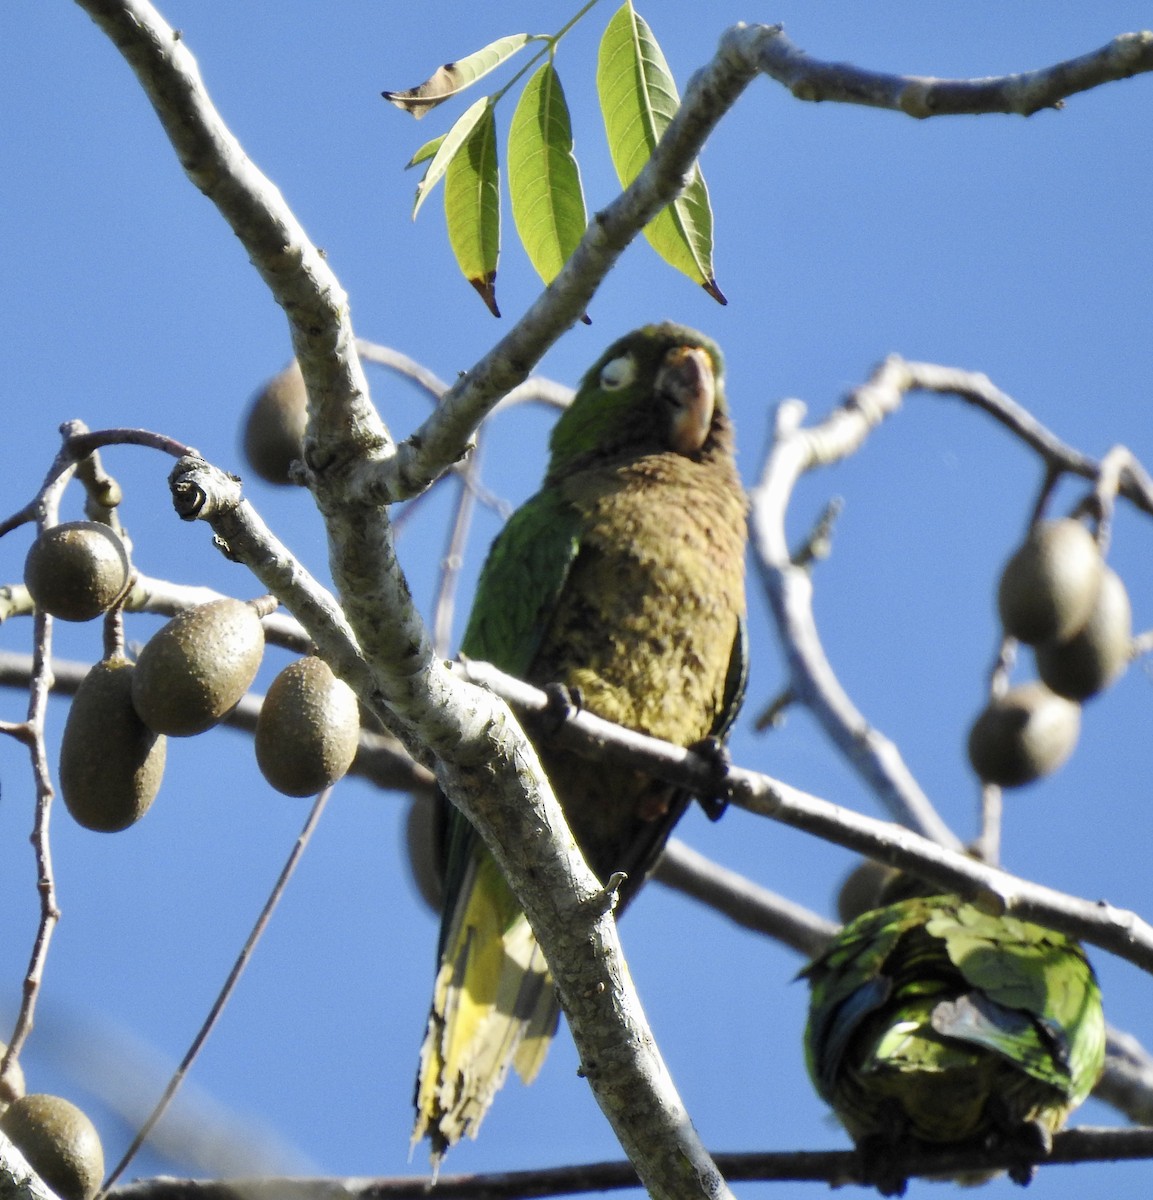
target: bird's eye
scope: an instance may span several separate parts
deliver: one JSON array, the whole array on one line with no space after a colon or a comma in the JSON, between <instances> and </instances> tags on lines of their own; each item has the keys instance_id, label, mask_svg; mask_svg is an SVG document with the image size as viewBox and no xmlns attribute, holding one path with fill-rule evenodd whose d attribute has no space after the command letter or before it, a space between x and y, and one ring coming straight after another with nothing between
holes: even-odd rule
<instances>
[{"instance_id":1,"label":"bird's eye","mask_svg":"<svg viewBox=\"0 0 1153 1200\"><path fill-rule=\"evenodd\" d=\"M600 373L600 385L607 390L618 390L631 384L636 374L636 364L632 355L626 354L610 360L602 369Z\"/></svg>"}]
</instances>

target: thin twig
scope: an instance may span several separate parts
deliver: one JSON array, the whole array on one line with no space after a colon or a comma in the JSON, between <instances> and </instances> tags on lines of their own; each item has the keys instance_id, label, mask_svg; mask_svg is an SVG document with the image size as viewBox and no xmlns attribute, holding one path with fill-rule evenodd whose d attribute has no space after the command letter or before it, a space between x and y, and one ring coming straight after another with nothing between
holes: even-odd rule
<instances>
[{"instance_id":1,"label":"thin twig","mask_svg":"<svg viewBox=\"0 0 1153 1200\"><path fill-rule=\"evenodd\" d=\"M479 479L482 437L482 430L478 430L474 448L458 474L457 496L447 544L441 560L433 620L433 639L439 655L444 658L450 654L456 594L477 499L477 494L474 484Z\"/></svg>"},{"instance_id":2,"label":"thin twig","mask_svg":"<svg viewBox=\"0 0 1153 1200\"><path fill-rule=\"evenodd\" d=\"M438 402L450 386L428 368L409 356L395 349L357 337L356 342L357 352L362 361L384 366L410 380L425 391L433 401Z\"/></svg>"},{"instance_id":3,"label":"thin twig","mask_svg":"<svg viewBox=\"0 0 1153 1200\"><path fill-rule=\"evenodd\" d=\"M807 957L815 957L838 928L836 924L708 858L676 837L669 839L653 877L662 884L689 896L723 914L741 926L767 935Z\"/></svg>"},{"instance_id":4,"label":"thin twig","mask_svg":"<svg viewBox=\"0 0 1153 1200\"><path fill-rule=\"evenodd\" d=\"M37 927L23 984L20 1007L8 1045L0 1060L0 1098L14 1098L13 1073L34 1022L34 1015L52 936L61 915L57 903L50 839L50 819L54 794L46 744L47 704L52 685L52 616L38 609L33 619L33 656L26 724L29 735L27 741L36 793L35 813L31 840L35 857L40 906ZM39 533L57 522L61 498L76 468L63 448L56 456L32 506Z\"/></svg>"},{"instance_id":5,"label":"thin twig","mask_svg":"<svg viewBox=\"0 0 1153 1200\"><path fill-rule=\"evenodd\" d=\"M427 1200L430 1195L446 1200L514 1200L639 1188L634 1168L626 1160L512 1172L440 1176L432 1189L426 1177L280 1179L260 1178L221 1182L162 1178L140 1182L114 1191L111 1200L379 1200ZM713 1160L731 1182L788 1181L825 1182L835 1187L866 1183L863 1160L852 1150L716 1153ZM1080 1162L1146 1159L1153 1155L1153 1128L1081 1128L1056 1133L1050 1154L1036 1163L1039 1167ZM901 1160L910 1177L962 1174L1017 1165L1012 1148L955 1150L944 1146L924 1149Z\"/></svg>"},{"instance_id":6,"label":"thin twig","mask_svg":"<svg viewBox=\"0 0 1153 1200\"><path fill-rule=\"evenodd\" d=\"M318 795L279 875L259 915L208 1014L153 1110L137 1132L126 1152L104 1181L98 1200L102 1199L127 1167L167 1108L213 1029L235 989L287 886L319 822L332 791L331 786Z\"/></svg>"},{"instance_id":7,"label":"thin twig","mask_svg":"<svg viewBox=\"0 0 1153 1200\"><path fill-rule=\"evenodd\" d=\"M994 866L999 865L1001 852L1001 838L1003 811L1003 793L1001 788L994 784L984 784L981 788L981 826L975 848L978 857L983 861Z\"/></svg>"}]
</instances>

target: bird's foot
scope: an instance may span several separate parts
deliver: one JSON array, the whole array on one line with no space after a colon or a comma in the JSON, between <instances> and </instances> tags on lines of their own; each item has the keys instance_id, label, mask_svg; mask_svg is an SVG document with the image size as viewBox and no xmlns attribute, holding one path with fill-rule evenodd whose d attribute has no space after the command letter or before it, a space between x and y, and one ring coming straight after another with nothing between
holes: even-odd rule
<instances>
[{"instance_id":1,"label":"bird's foot","mask_svg":"<svg viewBox=\"0 0 1153 1200\"><path fill-rule=\"evenodd\" d=\"M543 690L546 696L546 706L541 715L541 719L544 731L548 736L555 735L571 719L583 709L583 698L579 688L574 688L555 681L544 686Z\"/></svg>"},{"instance_id":2,"label":"bird's foot","mask_svg":"<svg viewBox=\"0 0 1153 1200\"><path fill-rule=\"evenodd\" d=\"M724 743L714 736L709 736L689 747L690 750L705 760L709 767L711 774L710 787L696 796L697 801L709 820L714 822L720 819L728 807L728 798L720 794L726 781L732 762L730 754Z\"/></svg>"},{"instance_id":3,"label":"bird's foot","mask_svg":"<svg viewBox=\"0 0 1153 1200\"><path fill-rule=\"evenodd\" d=\"M1052 1151L1052 1135L1049 1129L1040 1122L1032 1119L1000 1134L1001 1143L1013 1158L1007 1170L1010 1180L1022 1186L1027 1186L1036 1174L1038 1162L1048 1158Z\"/></svg>"},{"instance_id":4,"label":"bird's foot","mask_svg":"<svg viewBox=\"0 0 1153 1200\"><path fill-rule=\"evenodd\" d=\"M857 1142L857 1154L860 1167L860 1179L865 1185L874 1187L883 1197L903 1196L907 1190L908 1175L901 1167L903 1157L900 1146L889 1136L864 1136Z\"/></svg>"}]
</instances>

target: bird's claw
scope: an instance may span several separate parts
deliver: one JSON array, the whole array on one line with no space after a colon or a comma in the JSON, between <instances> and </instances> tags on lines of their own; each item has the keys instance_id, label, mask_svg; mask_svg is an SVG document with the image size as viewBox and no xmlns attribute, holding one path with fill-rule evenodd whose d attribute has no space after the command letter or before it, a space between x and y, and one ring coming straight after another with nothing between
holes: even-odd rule
<instances>
[{"instance_id":1,"label":"bird's claw","mask_svg":"<svg viewBox=\"0 0 1153 1200\"><path fill-rule=\"evenodd\" d=\"M583 707L583 700L580 690L558 682L553 682L544 686L543 690L546 696L546 705L542 713L542 717L546 732L550 735L557 733L565 723L580 712Z\"/></svg>"},{"instance_id":2,"label":"bird's claw","mask_svg":"<svg viewBox=\"0 0 1153 1200\"><path fill-rule=\"evenodd\" d=\"M725 744L714 736L708 736L688 748L707 762L712 776L710 790L699 793L696 797L698 803L710 821L716 822L725 813L729 802L726 796L717 794L722 790L732 763L731 756Z\"/></svg>"},{"instance_id":3,"label":"bird's claw","mask_svg":"<svg viewBox=\"0 0 1153 1200\"><path fill-rule=\"evenodd\" d=\"M882 1136L865 1136L858 1142L857 1153L860 1166L860 1176L862 1183L875 1188L883 1197L902 1197L907 1189L908 1176L901 1168L902 1154L891 1138Z\"/></svg>"},{"instance_id":4,"label":"bird's claw","mask_svg":"<svg viewBox=\"0 0 1153 1200\"><path fill-rule=\"evenodd\" d=\"M1053 1141L1050 1131L1037 1120L1024 1122L1003 1135L1006 1147L1016 1160L1007 1169L1008 1178L1019 1185L1027 1186L1036 1175L1038 1161L1047 1158L1051 1154Z\"/></svg>"}]
</instances>

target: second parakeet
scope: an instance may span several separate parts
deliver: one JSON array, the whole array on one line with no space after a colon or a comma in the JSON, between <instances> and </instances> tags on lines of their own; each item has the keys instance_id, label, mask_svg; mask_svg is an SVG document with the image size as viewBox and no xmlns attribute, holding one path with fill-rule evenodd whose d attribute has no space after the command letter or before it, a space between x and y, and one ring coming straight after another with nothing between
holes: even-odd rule
<instances>
[{"instance_id":1,"label":"second parakeet","mask_svg":"<svg viewBox=\"0 0 1153 1200\"><path fill-rule=\"evenodd\" d=\"M746 498L736 469L732 426L723 390L721 356L713 341L690 329L668 323L641 328L611 345L591 368L552 433L543 487L508 520L485 561L461 651L540 686L560 684L591 712L627 727L685 746L726 735L742 696L744 679L744 569ZM494 858L459 812L446 807L445 894L434 997L420 1062L413 1141L429 1137L434 1164L464 1134L474 1135L511 1065L527 1083L538 1071L557 1023L558 1004L542 952ZM690 797L636 771L591 761L540 742L540 758L586 859L603 883L618 871L627 875L618 895L618 914L644 880Z\"/></svg>"},{"instance_id":2,"label":"second parakeet","mask_svg":"<svg viewBox=\"0 0 1153 1200\"><path fill-rule=\"evenodd\" d=\"M909 898L866 913L846 926L804 973L813 988L805 1037L806 1057L815 1086L854 1138L878 1187L888 1195L904 1191L899 1165L901 1149L934 1145L1001 1147L1026 1161L1043 1152L1070 1112L1085 1100L1103 1071L1105 1030L1099 987L1080 946L1060 933L1007 916L994 916L952 895ZM1024 1183L1031 1172L1024 1166L1009 1173Z\"/></svg>"}]
</instances>

